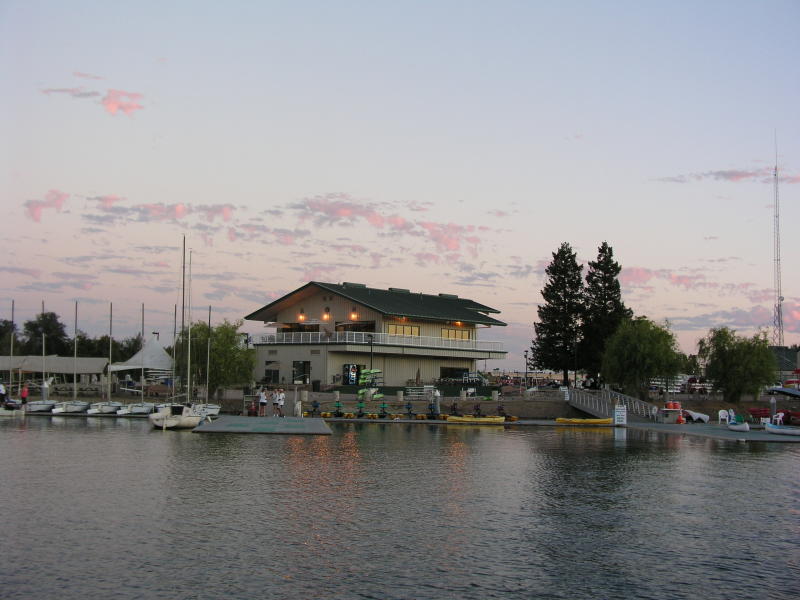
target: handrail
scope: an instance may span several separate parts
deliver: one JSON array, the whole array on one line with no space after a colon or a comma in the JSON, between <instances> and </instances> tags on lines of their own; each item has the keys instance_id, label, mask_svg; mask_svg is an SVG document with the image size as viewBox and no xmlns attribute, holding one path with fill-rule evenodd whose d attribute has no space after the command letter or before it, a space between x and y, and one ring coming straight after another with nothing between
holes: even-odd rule
<instances>
[{"instance_id":1,"label":"handrail","mask_svg":"<svg viewBox=\"0 0 800 600\"><path fill-rule=\"evenodd\" d=\"M650 420L655 420L658 410L656 406L633 397L609 390L603 390L598 393L591 393L579 390L569 390L568 402L577 408L585 408L587 412L599 417L612 417L615 405L625 405L628 415Z\"/></svg>"},{"instance_id":2,"label":"handrail","mask_svg":"<svg viewBox=\"0 0 800 600\"><path fill-rule=\"evenodd\" d=\"M407 347L426 347L503 352L501 342L477 340L462 340L442 338L427 336L410 336L381 333L361 332L302 332L267 334L257 335L254 344L259 345L286 344L336 344L395 345Z\"/></svg>"}]
</instances>

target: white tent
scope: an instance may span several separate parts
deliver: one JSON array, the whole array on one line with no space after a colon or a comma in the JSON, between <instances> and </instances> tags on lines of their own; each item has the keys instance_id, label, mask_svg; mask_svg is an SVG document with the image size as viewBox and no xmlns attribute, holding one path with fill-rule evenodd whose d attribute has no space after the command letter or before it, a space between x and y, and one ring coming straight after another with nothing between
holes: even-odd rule
<instances>
[{"instance_id":1,"label":"white tent","mask_svg":"<svg viewBox=\"0 0 800 600\"><path fill-rule=\"evenodd\" d=\"M108 367L110 372L139 369L150 369L168 371L172 370L172 359L169 355L158 343L155 339L152 338L145 341L143 348L127 361L112 364Z\"/></svg>"}]
</instances>

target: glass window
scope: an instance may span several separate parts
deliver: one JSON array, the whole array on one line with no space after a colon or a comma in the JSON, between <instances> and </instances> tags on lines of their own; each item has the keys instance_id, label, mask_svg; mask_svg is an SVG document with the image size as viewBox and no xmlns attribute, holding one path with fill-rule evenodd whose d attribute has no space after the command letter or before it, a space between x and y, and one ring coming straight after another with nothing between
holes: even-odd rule
<instances>
[{"instance_id":1,"label":"glass window","mask_svg":"<svg viewBox=\"0 0 800 600\"><path fill-rule=\"evenodd\" d=\"M393 335L418 336L420 335L420 326L408 325L388 324L388 334Z\"/></svg>"},{"instance_id":2,"label":"glass window","mask_svg":"<svg viewBox=\"0 0 800 600\"><path fill-rule=\"evenodd\" d=\"M471 339L471 330L467 329L444 329L444 327L441 331L441 337L447 339L454 339L467 340Z\"/></svg>"}]
</instances>

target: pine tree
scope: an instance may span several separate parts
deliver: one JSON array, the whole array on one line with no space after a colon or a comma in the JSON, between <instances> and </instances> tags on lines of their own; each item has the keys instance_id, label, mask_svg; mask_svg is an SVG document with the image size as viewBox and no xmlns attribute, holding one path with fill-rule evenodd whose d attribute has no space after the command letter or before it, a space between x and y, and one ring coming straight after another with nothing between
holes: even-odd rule
<instances>
[{"instance_id":1,"label":"pine tree","mask_svg":"<svg viewBox=\"0 0 800 600\"><path fill-rule=\"evenodd\" d=\"M531 346L531 364L538 368L562 371L564 385L568 385L568 371L575 368L577 349L580 337L580 328L583 304L582 266L577 264L576 255L568 243L564 242L553 255L553 260L545 271L548 279L541 292L544 302L537 309L539 321L534 324L535 336Z\"/></svg>"},{"instance_id":2,"label":"pine tree","mask_svg":"<svg viewBox=\"0 0 800 600\"><path fill-rule=\"evenodd\" d=\"M608 340L615 332L623 320L632 318L632 311L624 306L622 299L618 277L622 267L613 259L613 250L606 241L598 249L597 261L590 261L586 277L586 286L584 294L584 305L585 309L581 330L582 338L578 350L578 365L595 377L601 369L603 355Z\"/></svg>"}]
</instances>

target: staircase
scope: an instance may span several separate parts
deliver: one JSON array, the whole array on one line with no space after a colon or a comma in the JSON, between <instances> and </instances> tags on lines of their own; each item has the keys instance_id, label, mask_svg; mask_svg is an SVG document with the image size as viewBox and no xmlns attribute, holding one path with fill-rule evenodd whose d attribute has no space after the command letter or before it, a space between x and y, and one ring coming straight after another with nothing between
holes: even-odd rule
<instances>
[{"instance_id":1,"label":"staircase","mask_svg":"<svg viewBox=\"0 0 800 600\"><path fill-rule=\"evenodd\" d=\"M614 405L626 405L628 419L634 421L646 421L655 420L658 408L654 405L630 396L608 390L604 390L597 392L592 392L570 389L566 394L568 402L571 406L596 418L606 418L614 416Z\"/></svg>"}]
</instances>

